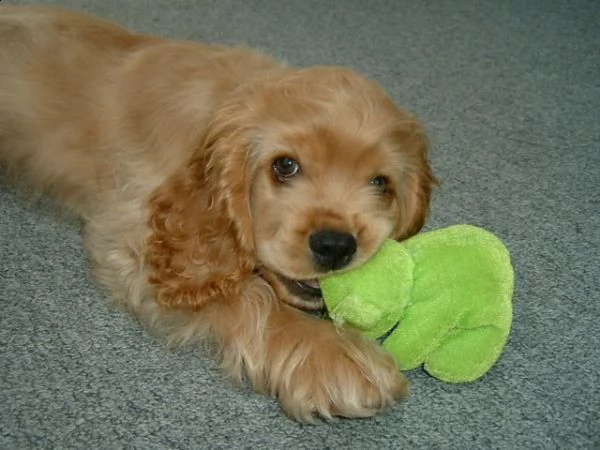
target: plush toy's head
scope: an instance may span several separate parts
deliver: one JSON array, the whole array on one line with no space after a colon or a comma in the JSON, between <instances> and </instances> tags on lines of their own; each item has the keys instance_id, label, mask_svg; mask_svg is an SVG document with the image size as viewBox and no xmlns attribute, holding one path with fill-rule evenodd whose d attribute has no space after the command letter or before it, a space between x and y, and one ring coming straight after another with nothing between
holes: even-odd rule
<instances>
[{"instance_id":1,"label":"plush toy's head","mask_svg":"<svg viewBox=\"0 0 600 450\"><path fill-rule=\"evenodd\" d=\"M508 338L512 316L513 273L508 252L502 243L492 234L479 228L465 225L451 227L418 235L404 242L387 241L373 258L358 269L325 277L321 282L321 288L329 316L337 325L348 325L360 330L368 337L381 340L383 345L397 360L401 369L411 369L421 365L434 377L449 382L465 382L475 380L489 370L498 358Z\"/></svg>"}]
</instances>

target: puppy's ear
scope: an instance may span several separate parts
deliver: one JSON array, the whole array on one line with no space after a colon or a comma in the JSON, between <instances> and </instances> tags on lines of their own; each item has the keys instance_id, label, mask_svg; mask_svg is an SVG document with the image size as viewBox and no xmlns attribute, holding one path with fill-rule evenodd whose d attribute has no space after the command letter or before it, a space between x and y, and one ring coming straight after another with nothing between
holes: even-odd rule
<instances>
[{"instance_id":1,"label":"puppy's ear","mask_svg":"<svg viewBox=\"0 0 600 450\"><path fill-rule=\"evenodd\" d=\"M395 232L395 239L403 239L414 235L422 228L428 215L432 188L438 184L432 172L428 159L428 142L419 122L413 119L402 123L397 129L395 133L397 145L401 150L401 181L396 193L400 211L400 215Z\"/></svg>"},{"instance_id":2,"label":"puppy's ear","mask_svg":"<svg viewBox=\"0 0 600 450\"><path fill-rule=\"evenodd\" d=\"M254 268L254 250L249 201L248 145L241 132L232 121L222 116L219 126L210 127L203 143L188 163L172 176L156 190L151 199L150 227L152 232L148 242L147 262L151 270L150 281L155 287L158 301L165 306L181 308L199 309L214 300L236 297L243 283L251 274Z\"/></svg>"}]
</instances>

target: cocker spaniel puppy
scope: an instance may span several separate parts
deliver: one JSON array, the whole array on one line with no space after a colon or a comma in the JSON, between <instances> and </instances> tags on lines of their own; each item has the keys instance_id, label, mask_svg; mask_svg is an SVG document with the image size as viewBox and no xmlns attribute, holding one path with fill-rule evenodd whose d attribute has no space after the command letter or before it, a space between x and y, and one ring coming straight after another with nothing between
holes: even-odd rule
<instances>
[{"instance_id":1,"label":"cocker spaniel puppy","mask_svg":"<svg viewBox=\"0 0 600 450\"><path fill-rule=\"evenodd\" d=\"M371 415L405 394L406 384L391 358L372 342L306 312L323 308L317 279L328 272L353 268L368 260L388 236L399 239L417 232L425 220L433 178L427 159L423 132L415 119L397 108L378 86L348 70L336 67L293 68L247 49L212 46L139 35L86 15L45 8L0 7L0 162L29 188L52 194L61 204L81 217L85 225L85 244L97 280L111 296L171 343L212 342L227 374L235 380L248 379L254 388L277 397L286 413L299 420L333 416L358 417Z\"/></svg>"}]
</instances>

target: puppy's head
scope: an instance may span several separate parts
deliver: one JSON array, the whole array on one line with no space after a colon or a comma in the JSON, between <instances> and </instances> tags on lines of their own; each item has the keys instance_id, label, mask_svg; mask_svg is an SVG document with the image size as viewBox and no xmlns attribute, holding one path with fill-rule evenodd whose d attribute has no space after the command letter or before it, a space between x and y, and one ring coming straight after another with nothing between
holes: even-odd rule
<instances>
[{"instance_id":1,"label":"puppy's head","mask_svg":"<svg viewBox=\"0 0 600 450\"><path fill-rule=\"evenodd\" d=\"M395 107L388 97L373 83L347 70L338 68L313 68L274 75L240 89L217 113L206 139L193 164L198 172L190 176L197 182L196 191L208 193L210 200L204 201L198 212L198 222L210 221L211 211L215 212L213 220L227 237L206 236L196 239L226 249L217 258L228 258L238 268L242 262L246 272L253 270L268 281L281 299L303 309L320 309L322 305L317 279L332 271L347 270L363 263L373 255L386 238L403 238L418 231L426 218L433 177L427 161L425 140L420 127L415 119Z\"/></svg>"},{"instance_id":2,"label":"puppy's head","mask_svg":"<svg viewBox=\"0 0 600 450\"><path fill-rule=\"evenodd\" d=\"M373 83L346 70L330 68L314 68L292 74L265 88L256 99L261 118L251 145L250 157L253 173L250 197L253 236L259 268L283 299L294 305L308 309L322 307L317 279L330 271L345 270L358 266L372 256L386 238L403 238L418 231L425 220L433 178L426 157L426 146L422 132L416 120L396 108L385 94Z\"/></svg>"}]
</instances>

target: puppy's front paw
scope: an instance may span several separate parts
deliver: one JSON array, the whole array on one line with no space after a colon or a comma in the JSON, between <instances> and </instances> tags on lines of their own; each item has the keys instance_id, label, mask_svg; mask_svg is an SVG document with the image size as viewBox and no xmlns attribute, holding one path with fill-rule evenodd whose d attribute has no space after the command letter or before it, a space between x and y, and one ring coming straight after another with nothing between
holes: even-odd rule
<instances>
[{"instance_id":1,"label":"puppy's front paw","mask_svg":"<svg viewBox=\"0 0 600 450\"><path fill-rule=\"evenodd\" d=\"M330 323L322 322L306 334L282 337L280 350L290 344L286 357L278 361L278 367L272 367L274 376L271 380L272 393L277 395L283 410L292 417L300 421L311 422L316 414L327 419L333 416L354 417L364 417L372 415L408 394L408 385L392 358L374 343L368 341L352 331L338 330Z\"/></svg>"}]
</instances>

